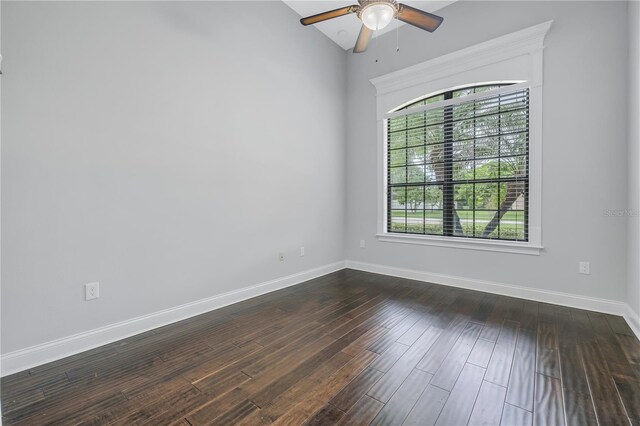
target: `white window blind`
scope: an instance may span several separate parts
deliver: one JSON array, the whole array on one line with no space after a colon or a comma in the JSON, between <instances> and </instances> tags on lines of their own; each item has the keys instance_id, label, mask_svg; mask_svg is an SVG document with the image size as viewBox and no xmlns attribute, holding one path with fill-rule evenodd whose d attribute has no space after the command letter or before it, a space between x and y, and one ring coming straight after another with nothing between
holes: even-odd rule
<instances>
[{"instance_id":1,"label":"white window blind","mask_svg":"<svg viewBox=\"0 0 640 426\"><path fill-rule=\"evenodd\" d=\"M529 88L524 84L489 85L452 89L409 104L387 114L385 120L386 151L387 233L419 234L517 241L528 241L529 178Z\"/></svg>"}]
</instances>

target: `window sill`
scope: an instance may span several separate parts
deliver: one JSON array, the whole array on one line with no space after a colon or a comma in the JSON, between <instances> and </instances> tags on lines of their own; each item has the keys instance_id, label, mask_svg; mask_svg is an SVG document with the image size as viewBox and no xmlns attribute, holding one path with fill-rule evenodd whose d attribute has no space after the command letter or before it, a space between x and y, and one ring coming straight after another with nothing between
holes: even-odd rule
<instances>
[{"instance_id":1,"label":"window sill","mask_svg":"<svg viewBox=\"0 0 640 426\"><path fill-rule=\"evenodd\" d=\"M529 243L524 243L505 241L484 240L476 239L449 237L445 237L402 234L383 233L375 235L378 240L384 242L390 242L444 247L475 250L532 255L539 255L543 247Z\"/></svg>"}]
</instances>

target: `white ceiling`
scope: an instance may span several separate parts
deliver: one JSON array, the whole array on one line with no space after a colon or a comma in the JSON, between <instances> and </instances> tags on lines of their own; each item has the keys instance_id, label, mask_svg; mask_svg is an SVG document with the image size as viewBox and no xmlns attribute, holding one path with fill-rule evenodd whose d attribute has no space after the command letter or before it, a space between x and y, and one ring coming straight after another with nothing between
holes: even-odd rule
<instances>
[{"instance_id":1,"label":"white ceiling","mask_svg":"<svg viewBox=\"0 0 640 426\"><path fill-rule=\"evenodd\" d=\"M344 49L350 49L354 46L362 24L355 14L350 14L344 16L315 24L314 26L332 40ZM350 1L346 0L284 0L282 1L302 17L310 16L319 13L353 4L357 4L357 0ZM433 1L417 0L410 0L406 1L399 1L410 6L432 13L446 6L455 2L457 0L437 0ZM396 28L396 22L395 20L385 28L377 33L383 34ZM403 22L397 21L401 25L405 25Z\"/></svg>"}]
</instances>

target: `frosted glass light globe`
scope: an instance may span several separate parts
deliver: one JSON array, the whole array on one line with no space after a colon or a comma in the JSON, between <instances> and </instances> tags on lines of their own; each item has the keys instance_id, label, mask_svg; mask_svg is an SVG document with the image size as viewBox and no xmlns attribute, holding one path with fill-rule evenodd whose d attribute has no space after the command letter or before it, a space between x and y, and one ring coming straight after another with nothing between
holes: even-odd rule
<instances>
[{"instance_id":1,"label":"frosted glass light globe","mask_svg":"<svg viewBox=\"0 0 640 426\"><path fill-rule=\"evenodd\" d=\"M364 8L361 14L361 18L365 26L372 30L379 30L387 26L393 18L394 14L394 8L390 5L386 3L373 3Z\"/></svg>"}]
</instances>

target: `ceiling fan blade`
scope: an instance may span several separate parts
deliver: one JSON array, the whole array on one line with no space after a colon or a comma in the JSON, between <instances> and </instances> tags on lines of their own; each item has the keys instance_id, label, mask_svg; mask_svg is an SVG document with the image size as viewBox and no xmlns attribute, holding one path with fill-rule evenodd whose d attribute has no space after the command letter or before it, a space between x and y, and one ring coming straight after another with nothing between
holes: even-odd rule
<instances>
[{"instance_id":1,"label":"ceiling fan blade","mask_svg":"<svg viewBox=\"0 0 640 426\"><path fill-rule=\"evenodd\" d=\"M439 16L408 6L404 4L399 4L399 8L397 14L397 19L427 31L432 32L436 30L442 22L443 18Z\"/></svg>"},{"instance_id":2,"label":"ceiling fan blade","mask_svg":"<svg viewBox=\"0 0 640 426\"><path fill-rule=\"evenodd\" d=\"M349 6L333 10L321 13L311 16L300 19L301 24L306 26L345 15L352 13L357 11L359 6L351 5L353 6Z\"/></svg>"},{"instance_id":3,"label":"ceiling fan blade","mask_svg":"<svg viewBox=\"0 0 640 426\"><path fill-rule=\"evenodd\" d=\"M369 42L372 36L373 31L364 25L362 25L359 35L353 50L353 53L360 53L366 51Z\"/></svg>"}]
</instances>

